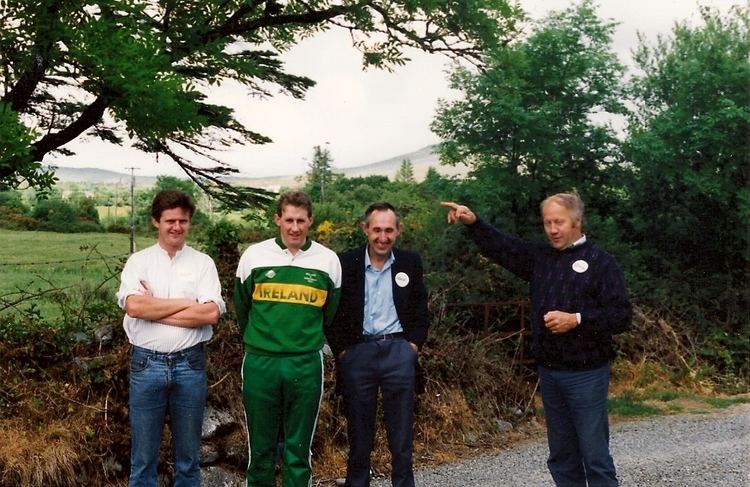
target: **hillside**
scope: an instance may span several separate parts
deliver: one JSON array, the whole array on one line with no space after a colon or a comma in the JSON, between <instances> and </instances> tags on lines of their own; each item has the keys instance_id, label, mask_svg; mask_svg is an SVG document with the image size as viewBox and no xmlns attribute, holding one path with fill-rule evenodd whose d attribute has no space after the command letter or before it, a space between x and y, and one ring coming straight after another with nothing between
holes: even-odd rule
<instances>
[{"instance_id":1,"label":"hillside","mask_svg":"<svg viewBox=\"0 0 750 487\"><path fill-rule=\"evenodd\" d=\"M341 169L337 172L341 172L348 177L352 177L374 175L387 175L390 179L394 177L404 159L408 159L412 162L415 177L418 181L424 179L427 172L430 167L434 167L440 174L453 176L454 175L465 175L467 171L467 167L453 167L440 165L438 156L435 152L437 146L428 146L410 153L404 154L381 161L365 165Z\"/></svg>"},{"instance_id":2,"label":"hillside","mask_svg":"<svg viewBox=\"0 0 750 487\"><path fill-rule=\"evenodd\" d=\"M66 167L58 166L55 170L55 174L60 183L85 183L130 185L130 174L122 173L103 169ZM140 186L149 186L154 184L156 177L144 176L136 176L136 184Z\"/></svg>"},{"instance_id":3,"label":"hillside","mask_svg":"<svg viewBox=\"0 0 750 487\"><path fill-rule=\"evenodd\" d=\"M334 167L334 171L343 174L347 177L361 177L373 175L384 175L392 179L395 175L404 159L409 159L412 163L415 177L418 181L424 178L429 168L433 167L441 174L450 176L467 174L467 167L453 167L440 165L434 146L428 146L410 153L402 154L385 160L353 167L341 168ZM102 169L86 168L58 167L55 172L61 184L70 183L129 184L130 178L129 174ZM299 175L281 175L257 178L249 175L239 175L226 178L233 184L264 188L276 191L284 187L291 187L300 186ZM156 178L151 176L142 176L136 175L136 185L141 186L149 186L154 184Z\"/></svg>"}]
</instances>

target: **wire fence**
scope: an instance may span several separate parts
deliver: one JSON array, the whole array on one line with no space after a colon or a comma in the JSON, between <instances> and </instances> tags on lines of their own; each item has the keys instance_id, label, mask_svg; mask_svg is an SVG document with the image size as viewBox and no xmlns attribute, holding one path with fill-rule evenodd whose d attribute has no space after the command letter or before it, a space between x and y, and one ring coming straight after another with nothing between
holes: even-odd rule
<instances>
[{"instance_id":1,"label":"wire fence","mask_svg":"<svg viewBox=\"0 0 750 487\"><path fill-rule=\"evenodd\" d=\"M105 255L97 254L94 256L85 257L81 258L51 261L39 261L17 262L0 262L0 267L11 266L39 266L55 264L75 263L78 262L92 261L110 259L118 259L129 256L128 252L123 254L111 255Z\"/></svg>"}]
</instances>

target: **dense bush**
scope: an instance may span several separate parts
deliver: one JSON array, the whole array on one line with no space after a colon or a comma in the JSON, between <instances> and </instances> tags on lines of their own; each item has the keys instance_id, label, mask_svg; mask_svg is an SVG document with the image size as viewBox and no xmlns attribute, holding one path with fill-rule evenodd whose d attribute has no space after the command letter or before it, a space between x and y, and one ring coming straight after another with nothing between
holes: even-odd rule
<instances>
[{"instance_id":1,"label":"dense bush","mask_svg":"<svg viewBox=\"0 0 750 487\"><path fill-rule=\"evenodd\" d=\"M239 245L241 226L233 223L225 219L222 219L205 227L199 236L199 242L202 246L204 251L214 259L220 276L222 290L225 298L229 299L233 292L235 275L235 271L240 258Z\"/></svg>"},{"instance_id":2,"label":"dense bush","mask_svg":"<svg viewBox=\"0 0 750 487\"><path fill-rule=\"evenodd\" d=\"M120 224L111 224L107 226L106 231L110 233L121 233L126 234L130 232L130 228L128 225Z\"/></svg>"},{"instance_id":3,"label":"dense bush","mask_svg":"<svg viewBox=\"0 0 750 487\"><path fill-rule=\"evenodd\" d=\"M27 214L29 211L28 207L23 203L20 191L0 191L0 207L12 208L16 209L23 214Z\"/></svg>"},{"instance_id":4,"label":"dense bush","mask_svg":"<svg viewBox=\"0 0 750 487\"><path fill-rule=\"evenodd\" d=\"M66 233L104 232L104 230L99 223L95 207L92 200L88 199L80 200L84 203L82 207L77 207L65 200L57 198L52 199L45 199L37 202L32 212L32 217L38 221L38 230Z\"/></svg>"},{"instance_id":5,"label":"dense bush","mask_svg":"<svg viewBox=\"0 0 750 487\"><path fill-rule=\"evenodd\" d=\"M98 210L97 208L96 201L92 198L87 197L81 199L76 202L78 216L80 220L92 222L98 224L100 223Z\"/></svg>"},{"instance_id":6,"label":"dense bush","mask_svg":"<svg viewBox=\"0 0 750 487\"><path fill-rule=\"evenodd\" d=\"M27 215L21 210L15 207L0 206L0 227L13 230L36 230L40 223L35 219Z\"/></svg>"}]
</instances>

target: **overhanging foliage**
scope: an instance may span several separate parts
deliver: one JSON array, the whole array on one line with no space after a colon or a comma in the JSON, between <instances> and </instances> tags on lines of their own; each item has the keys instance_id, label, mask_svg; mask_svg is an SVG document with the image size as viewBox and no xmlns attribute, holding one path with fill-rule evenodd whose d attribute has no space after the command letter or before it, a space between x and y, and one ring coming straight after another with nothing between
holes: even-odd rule
<instances>
[{"instance_id":1,"label":"overhanging foliage","mask_svg":"<svg viewBox=\"0 0 750 487\"><path fill-rule=\"evenodd\" d=\"M231 188L220 177L236 171L218 159L214 151L234 144L271 142L269 138L240 124L230 108L207 102L205 92L208 87L232 80L243 84L251 95L270 96L277 90L300 99L315 81L286 72L278 56L305 37L332 27L347 28L367 67L390 68L407 62L405 47L481 61L483 50L513 36L520 11L506 0L409 0L393 1L371 0L162 0L158 1L108 0L93 2L78 0L1 0L0 5L0 103L12 110L0 126L3 133L23 125L37 128L38 135L30 139L22 135L0 139L0 189L16 187L24 182L41 188L53 183L38 165L49 153L71 154L65 144L85 135L122 145L127 135L137 149L170 157L202 188L231 206L249 206L268 201L269 194L260 190Z\"/></svg>"}]
</instances>

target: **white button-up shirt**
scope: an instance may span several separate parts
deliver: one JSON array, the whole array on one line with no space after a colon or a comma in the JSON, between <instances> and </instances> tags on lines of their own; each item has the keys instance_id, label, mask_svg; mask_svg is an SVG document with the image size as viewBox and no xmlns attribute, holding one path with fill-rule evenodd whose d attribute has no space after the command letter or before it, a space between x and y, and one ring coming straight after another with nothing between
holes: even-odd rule
<instances>
[{"instance_id":1,"label":"white button-up shirt","mask_svg":"<svg viewBox=\"0 0 750 487\"><path fill-rule=\"evenodd\" d=\"M198 303L215 302L221 314L227 310L221 295L221 287L215 264L209 256L186 245L171 258L167 252L157 244L131 255L126 264L121 275L121 283L117 296L119 306L124 310L126 299L132 295L143 295L145 291L140 281L145 281L156 298L188 298ZM208 324L202 327L184 328L132 317L126 314L123 321L123 325L130 342L134 345L159 352L170 353L185 349L210 339L213 333L212 326Z\"/></svg>"}]
</instances>

